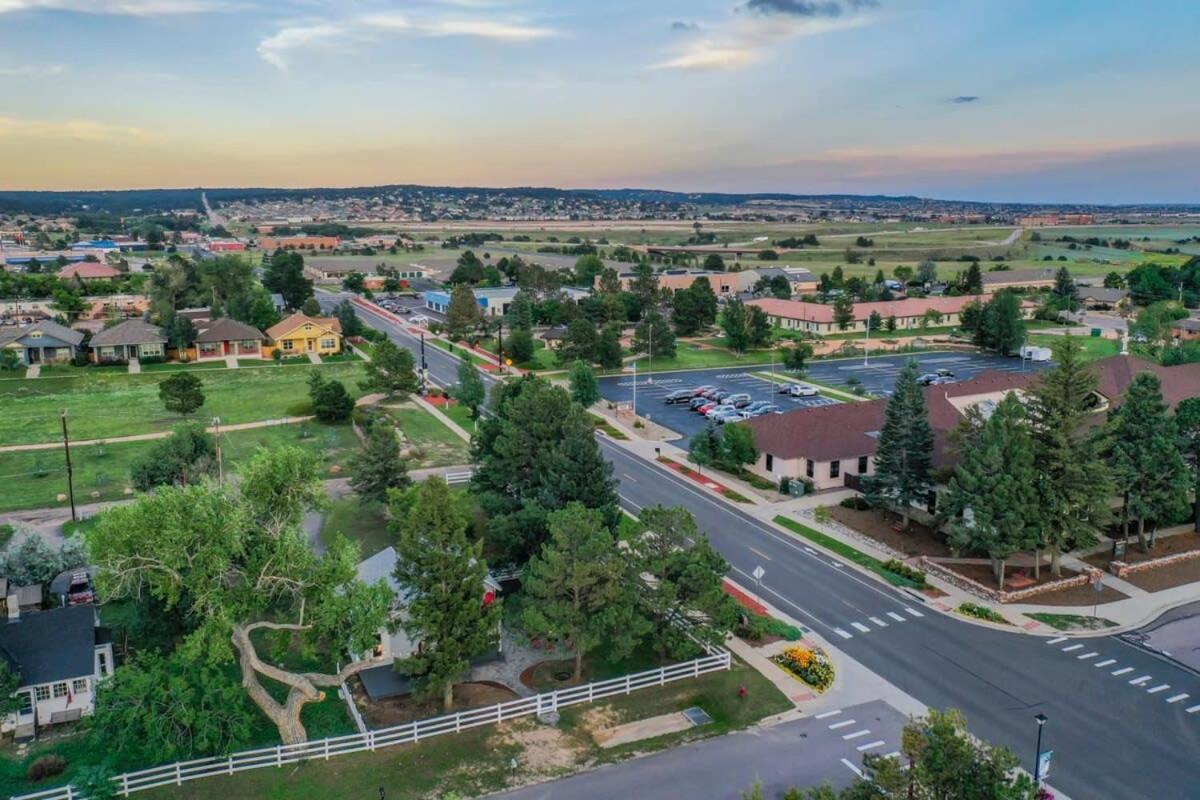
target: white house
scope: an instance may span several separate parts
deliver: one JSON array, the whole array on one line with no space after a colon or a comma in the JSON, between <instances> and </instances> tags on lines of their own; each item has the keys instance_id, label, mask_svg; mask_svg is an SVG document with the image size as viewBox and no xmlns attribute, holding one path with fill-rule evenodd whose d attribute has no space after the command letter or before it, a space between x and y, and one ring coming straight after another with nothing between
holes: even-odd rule
<instances>
[{"instance_id":1,"label":"white house","mask_svg":"<svg viewBox=\"0 0 1200 800\"><path fill-rule=\"evenodd\" d=\"M93 713L96 684L112 673L114 667L111 633L100 625L95 606L79 605L22 614L15 600L8 603L8 618L0 626L0 658L10 670L19 676L18 696L22 702L20 710L7 716L0 724L0 732L14 731L18 737L32 736L39 727L74 721Z\"/></svg>"}]
</instances>

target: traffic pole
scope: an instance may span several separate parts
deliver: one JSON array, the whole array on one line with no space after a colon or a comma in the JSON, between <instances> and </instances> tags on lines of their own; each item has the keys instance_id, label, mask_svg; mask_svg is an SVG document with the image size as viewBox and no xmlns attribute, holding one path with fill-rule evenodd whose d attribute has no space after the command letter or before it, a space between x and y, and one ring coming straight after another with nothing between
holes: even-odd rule
<instances>
[{"instance_id":1,"label":"traffic pole","mask_svg":"<svg viewBox=\"0 0 1200 800\"><path fill-rule=\"evenodd\" d=\"M69 445L69 439L67 417L67 411L64 409L61 413L61 419L66 466L71 510L71 518L73 522L78 521L73 486L73 471Z\"/></svg>"}]
</instances>

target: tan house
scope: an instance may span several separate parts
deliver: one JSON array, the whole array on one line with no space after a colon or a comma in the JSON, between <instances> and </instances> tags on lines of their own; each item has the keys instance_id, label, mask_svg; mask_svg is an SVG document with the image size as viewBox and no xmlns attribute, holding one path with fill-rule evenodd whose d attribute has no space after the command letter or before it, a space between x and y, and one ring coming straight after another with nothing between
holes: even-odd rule
<instances>
[{"instance_id":1,"label":"tan house","mask_svg":"<svg viewBox=\"0 0 1200 800\"><path fill-rule=\"evenodd\" d=\"M268 343L264 349L264 356L272 356L277 349L285 357L314 353L318 355L332 355L342 351L342 335L340 322L335 318L313 318L297 312L265 331Z\"/></svg>"},{"instance_id":2,"label":"tan house","mask_svg":"<svg viewBox=\"0 0 1200 800\"><path fill-rule=\"evenodd\" d=\"M167 354L167 338L161 328L139 319L128 319L110 328L103 329L95 334L89 344L91 351L92 359L98 363L124 362L136 359L165 358Z\"/></svg>"},{"instance_id":3,"label":"tan house","mask_svg":"<svg viewBox=\"0 0 1200 800\"><path fill-rule=\"evenodd\" d=\"M188 358L199 361L229 358L264 358L263 345L267 337L253 326L225 317L203 323L196 337L193 346L188 349Z\"/></svg>"}]
</instances>

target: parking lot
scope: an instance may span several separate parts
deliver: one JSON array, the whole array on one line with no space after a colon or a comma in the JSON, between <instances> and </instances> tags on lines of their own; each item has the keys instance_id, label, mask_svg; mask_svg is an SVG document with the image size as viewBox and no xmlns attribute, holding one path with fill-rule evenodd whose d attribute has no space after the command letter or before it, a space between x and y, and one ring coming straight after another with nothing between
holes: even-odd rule
<instances>
[{"instance_id":1,"label":"parking lot","mask_svg":"<svg viewBox=\"0 0 1200 800\"><path fill-rule=\"evenodd\" d=\"M732 392L749 394L753 400L773 402L785 412L798 408L832 404L839 401L824 395L812 398L793 398L779 393L779 384L759 376L772 370L767 364L740 368L720 368L637 376L636 399L638 412L688 438L707 427L706 418L688 408L686 403L667 405L663 398L671 392L703 385L713 385ZM811 362L805 373L814 380L844 389L851 389L850 378L857 378L866 391L877 396L889 396L899 372L906 360L914 356L871 357L865 367L861 358ZM980 354L942 352L915 356L920 373L932 373L940 369L949 369L959 381L969 379L984 371L997 370L1021 372L1021 360ZM634 375L625 375L600 378L599 389L604 398L617 403L633 403ZM1042 369L1048 365L1025 362L1024 370Z\"/></svg>"}]
</instances>

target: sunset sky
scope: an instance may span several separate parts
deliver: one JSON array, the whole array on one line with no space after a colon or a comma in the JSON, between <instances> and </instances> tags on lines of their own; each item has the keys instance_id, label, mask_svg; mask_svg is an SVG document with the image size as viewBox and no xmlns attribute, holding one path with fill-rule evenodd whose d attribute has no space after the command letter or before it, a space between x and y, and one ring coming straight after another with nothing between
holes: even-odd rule
<instances>
[{"instance_id":1,"label":"sunset sky","mask_svg":"<svg viewBox=\"0 0 1200 800\"><path fill-rule=\"evenodd\" d=\"M1000 201L1200 202L1200 3L1015 0L512 0L0 0L0 189L57 189L192 186L336 186L393 183L665 188L682 190L883 193Z\"/></svg>"}]
</instances>

